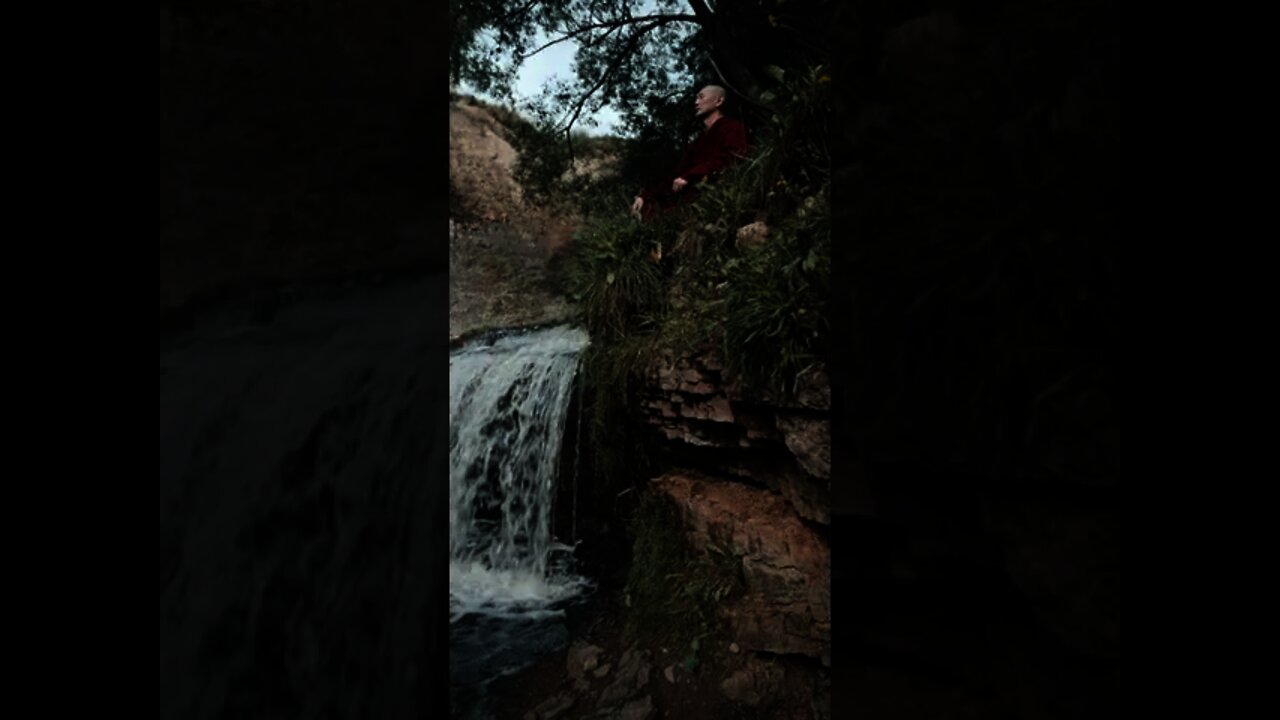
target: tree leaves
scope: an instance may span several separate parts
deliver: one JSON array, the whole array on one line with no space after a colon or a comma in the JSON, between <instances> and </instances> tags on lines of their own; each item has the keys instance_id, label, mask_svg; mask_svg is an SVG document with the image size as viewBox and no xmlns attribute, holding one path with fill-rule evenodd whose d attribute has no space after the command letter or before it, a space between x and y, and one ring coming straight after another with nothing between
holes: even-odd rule
<instances>
[{"instance_id":1,"label":"tree leaves","mask_svg":"<svg viewBox=\"0 0 1280 720\"><path fill-rule=\"evenodd\" d=\"M570 40L578 44L574 61L573 98L545 95L537 101L571 131L581 108L610 103L622 114L627 132L635 136L641 128L660 119L646 113L645 99L670 97L674 89L686 93L698 82L712 81L726 86L735 99L753 107L761 102L758 73L781 85L795 69L825 60L819 47L797 27L822 28L828 10L823 2L788 10L787 25L770 23L764 4L721 2L714 9L703 2L686 3L664 0L654 5L633 0L571 0L565 3L543 3L530 0L451 0L452 39L450 74L452 84L466 83L482 91L508 95L521 63L541 51ZM761 69L754 66L759 53L771 61ZM683 120L689 121L687 101Z\"/></svg>"}]
</instances>

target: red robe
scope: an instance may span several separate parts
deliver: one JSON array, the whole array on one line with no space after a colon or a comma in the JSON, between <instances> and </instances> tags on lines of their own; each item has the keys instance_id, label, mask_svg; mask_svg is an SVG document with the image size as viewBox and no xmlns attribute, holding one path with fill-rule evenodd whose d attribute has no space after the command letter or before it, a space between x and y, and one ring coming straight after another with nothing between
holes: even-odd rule
<instances>
[{"instance_id":1,"label":"red robe","mask_svg":"<svg viewBox=\"0 0 1280 720\"><path fill-rule=\"evenodd\" d=\"M745 126L739 121L727 116L722 116L688 145L684 150L673 174L663 181L644 188L639 195L643 200L642 217L648 219L661 212L693 199L697 195L696 185L698 181L710 175L717 173L745 155L748 148ZM672 190L672 182L677 178L683 178L690 184L678 193Z\"/></svg>"}]
</instances>

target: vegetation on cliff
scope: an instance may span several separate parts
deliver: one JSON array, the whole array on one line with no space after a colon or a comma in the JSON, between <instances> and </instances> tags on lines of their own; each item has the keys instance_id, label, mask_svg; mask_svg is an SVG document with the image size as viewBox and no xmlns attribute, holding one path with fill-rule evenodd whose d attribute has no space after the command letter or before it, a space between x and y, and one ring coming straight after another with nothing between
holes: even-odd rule
<instances>
[{"instance_id":1,"label":"vegetation on cliff","mask_svg":"<svg viewBox=\"0 0 1280 720\"><path fill-rule=\"evenodd\" d=\"M679 510L667 495L651 494L642 499L631 520L631 531L635 539L624 599L629 610L625 632L630 636L643 635L685 650L682 660L688 670L695 669L703 639L716 636L720 628L719 606L743 590L743 580L738 559L728 551L710 543L704 548L691 548L685 536Z\"/></svg>"}]
</instances>

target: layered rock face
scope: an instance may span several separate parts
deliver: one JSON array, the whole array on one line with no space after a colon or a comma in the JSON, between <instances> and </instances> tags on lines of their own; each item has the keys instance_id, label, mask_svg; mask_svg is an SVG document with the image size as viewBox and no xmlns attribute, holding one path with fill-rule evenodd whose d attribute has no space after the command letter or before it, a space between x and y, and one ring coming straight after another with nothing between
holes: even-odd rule
<instances>
[{"instance_id":1,"label":"layered rock face","mask_svg":"<svg viewBox=\"0 0 1280 720\"><path fill-rule=\"evenodd\" d=\"M640 403L648 421L675 452L696 465L700 460L728 474L779 492L802 518L822 524L830 523L830 433L829 428L830 386L824 373L816 370L801 377L795 398L787 400L749 391L723 377L723 362L717 351L709 349L685 356L667 353L649 369L649 383Z\"/></svg>"},{"instance_id":2,"label":"layered rock face","mask_svg":"<svg viewBox=\"0 0 1280 720\"><path fill-rule=\"evenodd\" d=\"M669 352L651 365L640 405L675 468L653 481L654 489L669 496L680 507L691 547L702 548L711 542L731 552L740 559L746 592L722 608L732 639L747 651L808 656L830 664L830 554L825 527L830 521L830 387L821 370L801 377L795 397L784 399L749 391L725 377L723 360L713 348L684 355Z\"/></svg>"},{"instance_id":3,"label":"layered rock face","mask_svg":"<svg viewBox=\"0 0 1280 720\"><path fill-rule=\"evenodd\" d=\"M691 545L699 548L713 542L740 557L745 587L744 595L724 606L724 617L728 621L733 639L747 650L812 656L829 665L830 643L830 555L827 542L817 530L800 520L785 500L773 492L739 483L680 473L669 473L655 480L654 488L672 498L681 509Z\"/></svg>"}]
</instances>

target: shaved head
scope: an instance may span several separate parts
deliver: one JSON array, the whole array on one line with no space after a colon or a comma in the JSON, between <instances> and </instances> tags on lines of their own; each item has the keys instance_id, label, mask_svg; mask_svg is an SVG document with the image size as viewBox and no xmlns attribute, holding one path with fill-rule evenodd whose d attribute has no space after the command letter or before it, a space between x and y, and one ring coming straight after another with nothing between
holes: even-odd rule
<instances>
[{"instance_id":1,"label":"shaved head","mask_svg":"<svg viewBox=\"0 0 1280 720\"><path fill-rule=\"evenodd\" d=\"M698 92L695 99L695 107L697 118L708 118L712 121L719 117L719 109L726 99L726 93L723 87L716 85L707 85Z\"/></svg>"}]
</instances>

